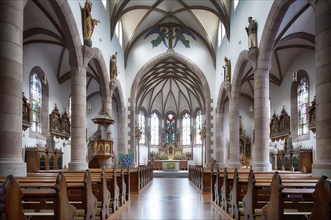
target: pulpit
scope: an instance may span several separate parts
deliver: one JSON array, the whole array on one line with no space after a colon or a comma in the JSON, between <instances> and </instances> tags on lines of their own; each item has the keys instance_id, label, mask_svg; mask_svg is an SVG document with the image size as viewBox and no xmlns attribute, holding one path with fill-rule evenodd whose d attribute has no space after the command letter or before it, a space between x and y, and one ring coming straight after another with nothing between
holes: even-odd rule
<instances>
[{"instance_id":1,"label":"pulpit","mask_svg":"<svg viewBox=\"0 0 331 220\"><path fill-rule=\"evenodd\" d=\"M113 156L113 142L109 140L94 140L93 148L94 150L94 157L96 157L101 167L103 168L105 163L109 158Z\"/></svg>"},{"instance_id":2,"label":"pulpit","mask_svg":"<svg viewBox=\"0 0 331 220\"><path fill-rule=\"evenodd\" d=\"M114 141L110 140L110 135L107 136L104 132L108 129L109 125L114 123L114 120L106 113L102 114L101 114L91 120L95 123L99 125L101 136L94 140L93 141L93 157L97 159L101 168L104 168L107 160L112 157L113 157L113 142ZM100 128L103 127L103 129Z\"/></svg>"}]
</instances>

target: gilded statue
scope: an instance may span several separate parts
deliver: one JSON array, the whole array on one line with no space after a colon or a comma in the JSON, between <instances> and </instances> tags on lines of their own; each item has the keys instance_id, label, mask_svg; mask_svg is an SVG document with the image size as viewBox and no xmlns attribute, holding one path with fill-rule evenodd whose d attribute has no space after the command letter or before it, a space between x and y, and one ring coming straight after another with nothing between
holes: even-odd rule
<instances>
[{"instance_id":1,"label":"gilded statue","mask_svg":"<svg viewBox=\"0 0 331 220\"><path fill-rule=\"evenodd\" d=\"M257 25L255 21L255 20L252 19L252 17L248 17L248 19L249 25L246 27L245 28L246 31L248 36L248 49L257 48Z\"/></svg>"},{"instance_id":2,"label":"gilded statue","mask_svg":"<svg viewBox=\"0 0 331 220\"><path fill-rule=\"evenodd\" d=\"M84 45L91 47L92 47L92 43L91 38L94 30L94 26L101 22L100 21L92 18L91 12L92 8L92 3L87 0L86 1L82 12L83 14L83 31Z\"/></svg>"}]
</instances>

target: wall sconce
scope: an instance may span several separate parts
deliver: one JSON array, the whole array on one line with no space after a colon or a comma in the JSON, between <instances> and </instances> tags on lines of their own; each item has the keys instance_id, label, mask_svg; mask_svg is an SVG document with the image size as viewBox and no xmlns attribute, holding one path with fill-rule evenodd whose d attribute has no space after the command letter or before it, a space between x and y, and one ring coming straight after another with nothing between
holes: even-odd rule
<instances>
[{"instance_id":1,"label":"wall sconce","mask_svg":"<svg viewBox=\"0 0 331 220\"><path fill-rule=\"evenodd\" d=\"M91 103L88 103L88 110L91 110L92 108L92 107Z\"/></svg>"},{"instance_id":2,"label":"wall sconce","mask_svg":"<svg viewBox=\"0 0 331 220\"><path fill-rule=\"evenodd\" d=\"M253 106L251 104L248 109L250 111L248 112L253 112Z\"/></svg>"}]
</instances>

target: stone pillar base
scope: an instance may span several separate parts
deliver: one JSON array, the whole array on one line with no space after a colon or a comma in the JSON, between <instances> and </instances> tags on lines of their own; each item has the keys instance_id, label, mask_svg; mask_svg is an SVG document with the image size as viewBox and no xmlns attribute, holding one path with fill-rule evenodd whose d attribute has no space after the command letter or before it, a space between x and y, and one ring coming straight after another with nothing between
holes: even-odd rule
<instances>
[{"instance_id":1,"label":"stone pillar base","mask_svg":"<svg viewBox=\"0 0 331 220\"><path fill-rule=\"evenodd\" d=\"M86 162L69 162L68 165L68 169L71 171L86 171L84 170L88 169L88 163Z\"/></svg>"},{"instance_id":2,"label":"stone pillar base","mask_svg":"<svg viewBox=\"0 0 331 220\"><path fill-rule=\"evenodd\" d=\"M330 163L316 164L317 163L312 164L312 175L316 177L322 177L320 176L324 175L330 178L331 176L331 161Z\"/></svg>"},{"instance_id":3,"label":"stone pillar base","mask_svg":"<svg viewBox=\"0 0 331 220\"><path fill-rule=\"evenodd\" d=\"M257 161L258 162L253 162L252 167L253 171L271 171L272 169L271 163L270 162L266 162L262 161L261 162Z\"/></svg>"},{"instance_id":4,"label":"stone pillar base","mask_svg":"<svg viewBox=\"0 0 331 220\"><path fill-rule=\"evenodd\" d=\"M21 159L17 159L17 160L10 158L12 159L2 159L4 158L0 159L0 176L1 176L5 177L9 175L13 175L15 177L21 176L22 177L27 176L27 172L26 163Z\"/></svg>"},{"instance_id":5,"label":"stone pillar base","mask_svg":"<svg viewBox=\"0 0 331 220\"><path fill-rule=\"evenodd\" d=\"M241 164L239 163L234 162L230 162L227 164L227 168L233 168L233 169L237 168L237 169L241 168Z\"/></svg>"}]
</instances>

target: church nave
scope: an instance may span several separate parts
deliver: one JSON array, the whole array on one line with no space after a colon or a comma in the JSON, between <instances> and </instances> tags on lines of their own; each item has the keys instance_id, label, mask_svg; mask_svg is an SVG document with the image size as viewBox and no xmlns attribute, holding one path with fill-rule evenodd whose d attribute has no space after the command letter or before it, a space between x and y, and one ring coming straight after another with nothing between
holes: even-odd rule
<instances>
[{"instance_id":1,"label":"church nave","mask_svg":"<svg viewBox=\"0 0 331 220\"><path fill-rule=\"evenodd\" d=\"M231 219L231 217L226 214L222 214L210 203L210 193L202 194L193 184L189 182L188 178L154 178L152 182L140 194L131 194L131 202L125 207L124 207L110 219Z\"/></svg>"}]
</instances>

